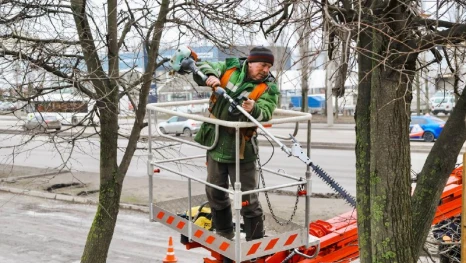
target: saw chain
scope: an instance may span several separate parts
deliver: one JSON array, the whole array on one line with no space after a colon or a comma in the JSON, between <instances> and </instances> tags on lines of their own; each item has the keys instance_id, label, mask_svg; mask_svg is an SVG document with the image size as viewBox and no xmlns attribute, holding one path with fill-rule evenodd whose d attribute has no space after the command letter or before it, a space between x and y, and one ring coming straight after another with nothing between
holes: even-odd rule
<instances>
[{"instance_id":1,"label":"saw chain","mask_svg":"<svg viewBox=\"0 0 466 263\"><path fill-rule=\"evenodd\" d=\"M298 141L290 134L290 138L294 141L289 155L296 157L302 161L310 167L311 167L315 174L334 190L338 194L350 205L354 208L356 208L356 202L354 197L352 196L338 183L320 167L317 165L315 165L307 155L305 155Z\"/></svg>"},{"instance_id":2,"label":"saw chain","mask_svg":"<svg viewBox=\"0 0 466 263\"><path fill-rule=\"evenodd\" d=\"M330 176L320 167L311 163L309 166L312 168L316 175L320 178L328 185L337 193L350 205L354 208L356 208L356 202L353 196L352 196L338 183Z\"/></svg>"}]
</instances>

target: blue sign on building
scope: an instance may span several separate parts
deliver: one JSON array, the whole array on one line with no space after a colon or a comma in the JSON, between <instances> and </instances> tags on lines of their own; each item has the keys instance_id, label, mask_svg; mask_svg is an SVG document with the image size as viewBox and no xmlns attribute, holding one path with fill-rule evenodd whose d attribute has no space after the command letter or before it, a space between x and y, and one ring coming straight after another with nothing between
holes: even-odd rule
<instances>
[{"instance_id":1,"label":"blue sign on building","mask_svg":"<svg viewBox=\"0 0 466 263\"><path fill-rule=\"evenodd\" d=\"M120 61L119 65L120 71L125 71L133 69L137 70L141 72L144 72L145 67L144 62L144 55L142 51L140 52L134 52L120 53Z\"/></svg>"},{"instance_id":2,"label":"blue sign on building","mask_svg":"<svg viewBox=\"0 0 466 263\"><path fill-rule=\"evenodd\" d=\"M148 99L148 103L156 103L158 101L157 94L157 87L156 83L152 83L149 91Z\"/></svg>"},{"instance_id":3,"label":"blue sign on building","mask_svg":"<svg viewBox=\"0 0 466 263\"><path fill-rule=\"evenodd\" d=\"M144 72L145 67L144 62L144 55L142 51L137 51L139 52L122 52L118 55L120 56L119 61L119 70L124 72L130 70L135 70L140 72ZM108 58L105 54L104 56L101 56L102 66L104 70L104 71L108 72Z\"/></svg>"}]
</instances>

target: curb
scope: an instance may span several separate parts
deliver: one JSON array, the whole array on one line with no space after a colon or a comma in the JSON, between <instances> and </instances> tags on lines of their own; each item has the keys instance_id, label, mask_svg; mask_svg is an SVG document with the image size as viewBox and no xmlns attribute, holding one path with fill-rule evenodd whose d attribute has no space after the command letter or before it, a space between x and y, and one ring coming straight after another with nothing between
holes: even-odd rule
<instances>
[{"instance_id":1,"label":"curb","mask_svg":"<svg viewBox=\"0 0 466 263\"><path fill-rule=\"evenodd\" d=\"M311 148L318 149L326 149L347 150L355 150L355 143L340 143L318 142L311 142ZM432 145L425 146L411 145L411 152L426 153L430 152ZM269 142L268 140L264 139L259 139L259 146L270 146L271 144L274 146L279 146L273 141ZM0 132L4 134L20 134L24 131L14 131L6 129L0 129ZM170 141L172 140L159 136L152 136L156 137L158 141ZM147 141L148 135L140 135L140 139ZM307 143L306 141L299 141L303 149ZM459 153L466 153L466 148L464 145ZM97 137L95 134L89 137ZM85 135L86 133L82 134ZM286 142L283 143L286 144Z\"/></svg>"},{"instance_id":2,"label":"curb","mask_svg":"<svg viewBox=\"0 0 466 263\"><path fill-rule=\"evenodd\" d=\"M98 205L99 203L93 200L87 198L61 194L52 193L34 190L30 190L18 188L0 186L0 191L14 194L18 194L47 199L54 200L70 202L84 204ZM137 205L125 203L120 203L120 208L123 209L131 210L148 213L150 208L147 206Z\"/></svg>"},{"instance_id":3,"label":"curb","mask_svg":"<svg viewBox=\"0 0 466 263\"><path fill-rule=\"evenodd\" d=\"M69 173L69 171L68 170L64 170L62 171L56 171L42 174L38 174L23 176L18 176L13 178L1 179L0 178L0 182L4 182L11 183L18 182L16 181L21 180L35 178L45 176L55 175L59 175L65 173Z\"/></svg>"},{"instance_id":4,"label":"curb","mask_svg":"<svg viewBox=\"0 0 466 263\"><path fill-rule=\"evenodd\" d=\"M311 149L324 149L347 150L355 150L356 143L341 143L319 142L311 142ZM429 153L433 145L428 145L424 146L418 145L411 145L411 152L424 153ZM269 141L266 139L258 139L259 146L269 146L273 145L274 147L278 147L278 144L273 141ZM162 141L166 142L171 140L160 136L156 136L158 141ZM303 149L306 147L307 143L306 141L299 141L299 143ZM147 140L148 136L146 135L141 135L140 138L141 139ZM466 147L464 146L460 152L461 153L466 153ZM284 144L288 146L286 141L283 141L283 145ZM194 141L191 138L190 141Z\"/></svg>"}]
</instances>

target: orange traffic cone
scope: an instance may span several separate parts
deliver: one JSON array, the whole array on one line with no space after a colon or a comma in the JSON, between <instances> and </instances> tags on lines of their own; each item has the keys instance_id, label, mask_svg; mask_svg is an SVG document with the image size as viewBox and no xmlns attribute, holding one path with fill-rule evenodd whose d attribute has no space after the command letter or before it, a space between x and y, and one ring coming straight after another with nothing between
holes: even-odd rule
<instances>
[{"instance_id":1,"label":"orange traffic cone","mask_svg":"<svg viewBox=\"0 0 466 263\"><path fill-rule=\"evenodd\" d=\"M169 242L166 256L163 260L163 263L168 263L177 262L177 259L174 252L172 237L170 235L169 240Z\"/></svg>"}]
</instances>

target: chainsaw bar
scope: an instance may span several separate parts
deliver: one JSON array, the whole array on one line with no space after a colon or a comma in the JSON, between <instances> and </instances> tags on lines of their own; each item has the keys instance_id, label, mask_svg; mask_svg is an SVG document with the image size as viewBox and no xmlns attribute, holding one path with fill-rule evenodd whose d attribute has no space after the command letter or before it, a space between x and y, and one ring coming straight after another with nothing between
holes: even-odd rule
<instances>
[{"instance_id":1,"label":"chainsaw bar","mask_svg":"<svg viewBox=\"0 0 466 263\"><path fill-rule=\"evenodd\" d=\"M310 166L317 175L320 178L336 192L350 205L354 208L356 208L356 202L353 196L350 195L344 188L325 172L322 168L317 165L315 165L312 163L310 163Z\"/></svg>"}]
</instances>

